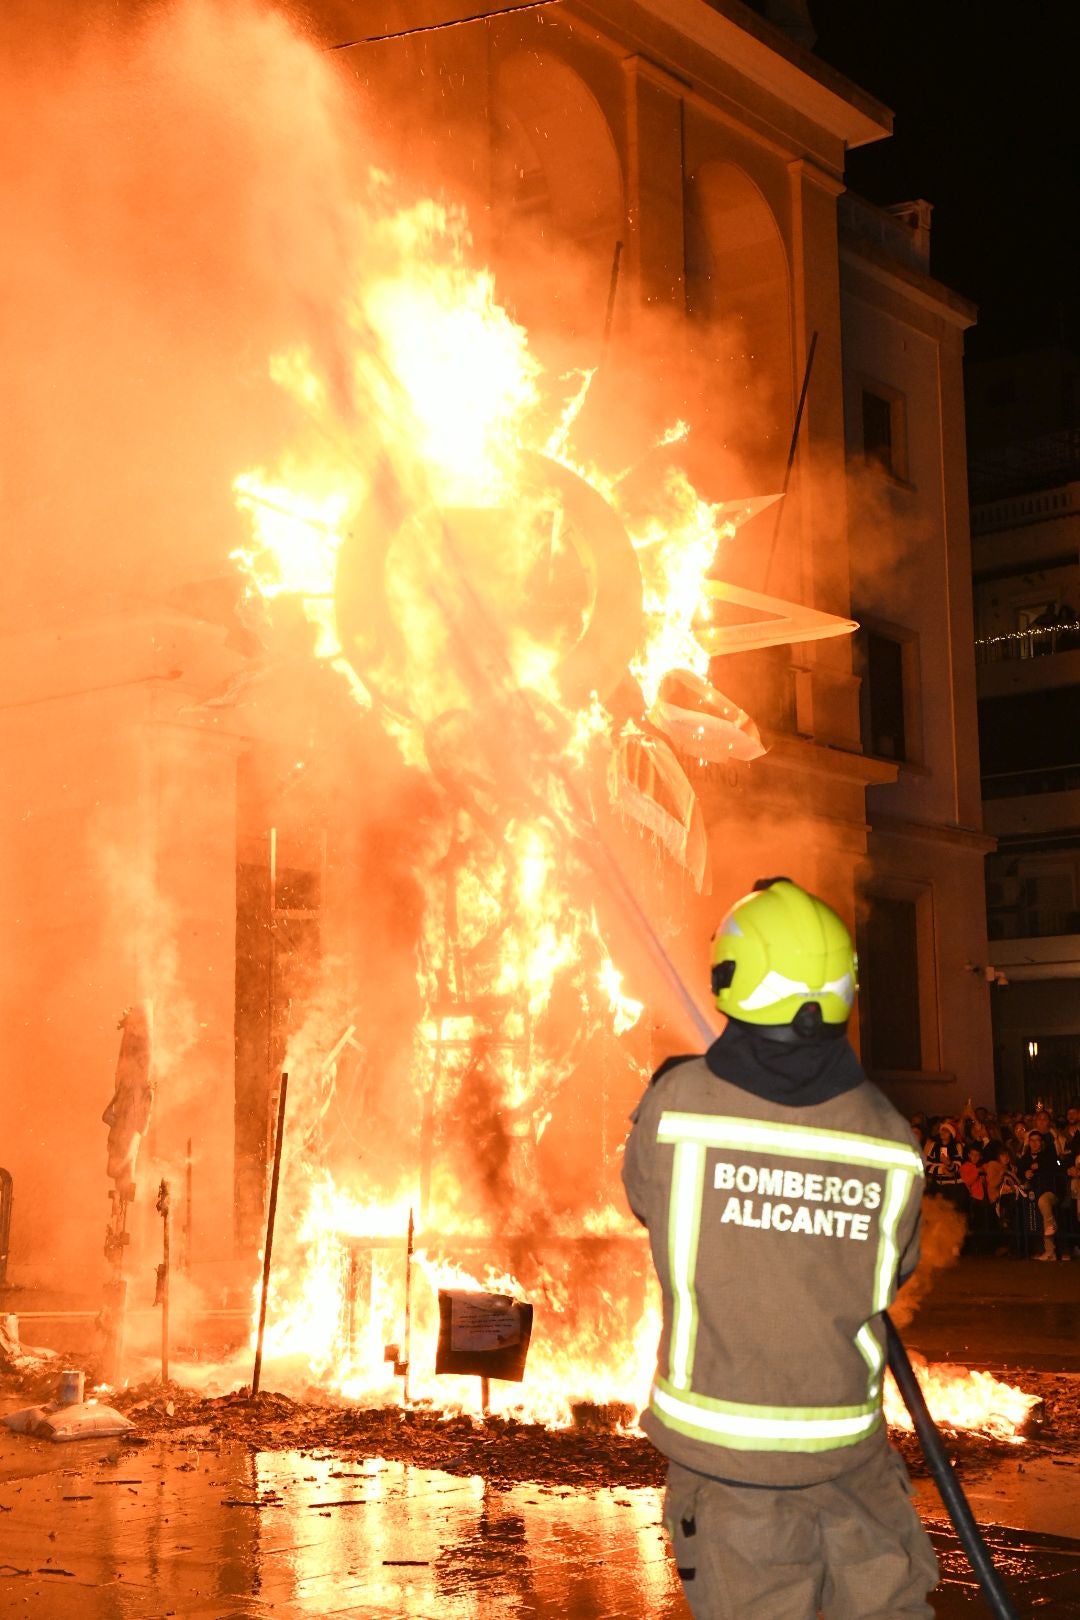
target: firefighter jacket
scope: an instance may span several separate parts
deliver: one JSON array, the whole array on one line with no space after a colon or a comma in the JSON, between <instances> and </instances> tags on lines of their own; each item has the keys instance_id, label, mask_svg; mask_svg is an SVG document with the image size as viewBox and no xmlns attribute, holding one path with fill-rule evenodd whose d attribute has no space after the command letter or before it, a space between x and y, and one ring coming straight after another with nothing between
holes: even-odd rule
<instances>
[{"instance_id":1,"label":"firefighter jacket","mask_svg":"<svg viewBox=\"0 0 1080 1620\"><path fill-rule=\"evenodd\" d=\"M659 1450L688 1469L733 1482L774 1486L814 1484L856 1467L886 1442L881 1403L885 1350L882 1314L917 1261L923 1168L909 1125L863 1074L846 1040L826 1060L846 1070L843 1082L807 1087L757 1084L746 1038L729 1027L704 1057L685 1059L659 1073L635 1112L622 1174L631 1208L647 1227L663 1300L663 1322L656 1376L642 1427ZM726 1042L741 1084L723 1078Z\"/></svg>"}]
</instances>

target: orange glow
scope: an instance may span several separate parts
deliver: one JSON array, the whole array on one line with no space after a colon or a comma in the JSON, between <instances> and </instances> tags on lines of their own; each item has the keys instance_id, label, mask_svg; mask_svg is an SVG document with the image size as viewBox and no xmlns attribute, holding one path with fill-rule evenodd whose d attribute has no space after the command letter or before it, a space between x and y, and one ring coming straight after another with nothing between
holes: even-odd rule
<instances>
[{"instance_id":1,"label":"orange glow","mask_svg":"<svg viewBox=\"0 0 1080 1620\"><path fill-rule=\"evenodd\" d=\"M575 464L569 444L589 400L592 369L551 384L530 352L527 335L496 302L491 275L469 266L464 216L429 202L395 212L385 182L372 190L378 269L357 290L350 316L356 391L366 402L363 443L343 444L329 388L308 353L277 356L270 372L313 427L285 465L238 476L235 500L250 522L250 541L235 554L251 589L269 605L292 597L316 631L314 653L339 668L363 707L372 708L407 764L448 786L447 829L457 828L452 867L426 876L413 1080L436 1109L450 1107L479 1064L503 1119L522 1197L539 1196L535 1157L582 1041L623 1037L639 1023L643 1003L628 991L579 868L577 796L608 782L616 739L600 685L614 675L610 652L598 655L594 682L563 673L600 608L612 624L593 627L603 647L619 647L649 699L673 662L708 665L690 632L721 537L734 532L673 468L660 483L656 514L627 528L618 477ZM438 1284L468 1285L470 1262L454 1243L472 1249L490 1222L449 1164L436 1163L425 1193L406 1164L395 1196L367 1203L331 1174L309 1137L303 1153L286 1146L286 1179L303 1212L275 1261L264 1355L278 1378L315 1376L353 1398L393 1400L398 1389L383 1349L403 1339L406 1232L410 1207L428 1232L446 1232L445 1245L426 1244L414 1257L412 1396L475 1407L475 1380L433 1380ZM660 1327L656 1300L640 1296L648 1266L641 1234L610 1191L594 1195L550 1234L557 1246L614 1242L604 1265L615 1273L609 1313L577 1307L567 1266L544 1268L529 1281L538 1321L524 1386L502 1390L495 1401L550 1422L568 1421L572 1399L645 1401ZM366 662L351 627L378 574L404 650ZM580 512L562 497L588 484L607 512L603 558L595 560ZM372 502L381 457L400 499L391 529ZM320 1053L294 1040L289 1071L319 1073ZM521 1296L515 1276L484 1271L475 1284ZM551 1011L557 994L576 1008L572 1038ZM619 1319L618 1291L633 1283L633 1318ZM479 728L461 717L478 711L479 679L490 714ZM621 598L641 569L636 619ZM604 568L620 583L598 602ZM678 443L688 430L678 423L657 448Z\"/></svg>"},{"instance_id":2,"label":"orange glow","mask_svg":"<svg viewBox=\"0 0 1080 1620\"><path fill-rule=\"evenodd\" d=\"M234 495L252 530L236 559L269 613L290 598L316 629L314 653L340 671L353 695L431 792L434 855L412 873L422 898L411 1072L401 1078L401 1136L365 1162L380 1186L370 1197L322 1158L318 1122L337 1075L332 1040L317 1020L294 1027L286 1060L300 1107L286 1138L287 1207L300 1213L276 1246L264 1356L276 1382L319 1380L350 1398L387 1403L402 1398L386 1346L405 1356L406 1236L412 1211L419 1229L411 1276L410 1396L449 1409L478 1406L478 1380L434 1379L438 1287L452 1284L529 1297L537 1316L524 1384L495 1387L493 1406L547 1423L568 1423L573 1401L645 1403L654 1365L660 1318L644 1236L620 1203L614 1141L605 1146L607 1185L595 1176L570 1213L550 1196L541 1162L561 1090L623 1041L621 1062L645 1082L647 1046L626 1044L644 1012L609 941L587 842L596 835L590 804L616 817L632 802L644 827L667 826L673 782L683 793L683 845L696 825L692 789L670 751L631 785L621 779L633 720L614 721L606 701L617 685L640 687L642 725L670 671L706 677L710 659L700 636L707 577L752 501L737 510L705 501L676 463L661 460L690 430L676 422L649 451L660 463L652 507L628 506L626 475L578 463L571 442L590 405L591 369L555 382L544 376L522 329L497 302L490 273L469 267L464 216L429 201L395 212L387 182L377 177L371 197L375 270L357 289L350 314L352 406L346 422L309 354L281 355L271 369L309 426L294 454L278 468L241 473ZM513 1239L526 1253L527 1277L472 1259ZM697 846L681 862L701 883L705 855ZM675 844L657 836L653 859L669 859ZM480 1161L484 1128L495 1138L491 1163ZM594 1148L561 1139L587 1166Z\"/></svg>"}]
</instances>

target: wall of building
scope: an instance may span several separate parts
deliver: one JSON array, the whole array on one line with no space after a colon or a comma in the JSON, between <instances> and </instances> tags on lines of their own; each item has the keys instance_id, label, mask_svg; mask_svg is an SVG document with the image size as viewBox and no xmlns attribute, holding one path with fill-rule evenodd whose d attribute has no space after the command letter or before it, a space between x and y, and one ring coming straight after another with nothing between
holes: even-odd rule
<instances>
[{"instance_id":1,"label":"wall of building","mask_svg":"<svg viewBox=\"0 0 1080 1620\"><path fill-rule=\"evenodd\" d=\"M850 484L853 611L865 627L901 648L904 741L894 779L868 788L870 840L858 882L865 907L891 900L913 905L918 957L919 1068L874 1070L903 1106L939 1112L960 1108L969 1096L988 1104L993 1097L983 860L993 841L982 835L975 691L962 377L963 335L975 312L926 273L925 245L902 220L846 197L841 252L848 466ZM890 402L891 466L868 454L864 438L864 393ZM875 738L864 731L864 744L873 751Z\"/></svg>"},{"instance_id":2,"label":"wall of building","mask_svg":"<svg viewBox=\"0 0 1080 1620\"><path fill-rule=\"evenodd\" d=\"M1080 703L1080 483L1041 481L1039 467L1077 472L1075 446L1070 457L1059 430L1075 409L1070 389L1053 389L1049 405L1043 398L1048 377L1069 378L1075 373L1062 356L1040 355L980 368L970 388L978 403L975 462L1005 487L1021 478L1026 486L982 502L973 508L976 623L985 823L999 842L986 867L991 957L1007 983L993 998L995 1064L1001 1105L1025 1109L1045 1093L1060 1109L1080 1095L1080 729L1075 721ZM1030 442L1018 436L1029 426L1044 429L1044 441Z\"/></svg>"}]
</instances>

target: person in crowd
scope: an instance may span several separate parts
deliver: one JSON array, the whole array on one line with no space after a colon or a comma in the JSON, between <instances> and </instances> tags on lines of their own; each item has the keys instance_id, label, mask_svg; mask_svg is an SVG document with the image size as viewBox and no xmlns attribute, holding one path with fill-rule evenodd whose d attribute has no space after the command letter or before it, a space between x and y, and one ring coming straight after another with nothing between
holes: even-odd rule
<instances>
[{"instance_id":1,"label":"person in crowd","mask_svg":"<svg viewBox=\"0 0 1080 1620\"><path fill-rule=\"evenodd\" d=\"M948 1119L942 1119L925 1149L924 1155L928 1194L946 1197L962 1210L967 1206L967 1195L961 1174L961 1167L964 1161L963 1151L958 1141L955 1125Z\"/></svg>"},{"instance_id":2,"label":"person in crowd","mask_svg":"<svg viewBox=\"0 0 1080 1620\"><path fill-rule=\"evenodd\" d=\"M982 1154L988 1148L993 1139L989 1125L986 1120L976 1117L970 1121L966 1137L966 1143L976 1145Z\"/></svg>"},{"instance_id":3,"label":"person in crowd","mask_svg":"<svg viewBox=\"0 0 1080 1620\"><path fill-rule=\"evenodd\" d=\"M997 1206L1001 1196L1003 1184L1011 1170L1011 1159L1008 1151L1004 1144L999 1142L983 1155L982 1167L984 1179L986 1200L990 1206Z\"/></svg>"},{"instance_id":4,"label":"person in crowd","mask_svg":"<svg viewBox=\"0 0 1080 1620\"><path fill-rule=\"evenodd\" d=\"M1061 1161L1064 1175L1061 1205L1059 1211L1062 1218L1060 1236L1062 1258L1073 1258L1080 1243L1080 1153L1065 1156Z\"/></svg>"},{"instance_id":5,"label":"person in crowd","mask_svg":"<svg viewBox=\"0 0 1080 1620\"><path fill-rule=\"evenodd\" d=\"M974 1141L967 1144L964 1150L964 1159L960 1167L960 1175L971 1199L985 1204L986 1198L986 1179L985 1170L982 1164L982 1146Z\"/></svg>"},{"instance_id":6,"label":"person in crowd","mask_svg":"<svg viewBox=\"0 0 1080 1620\"><path fill-rule=\"evenodd\" d=\"M1061 1177L1059 1162L1050 1136L1033 1129L1028 1134L1026 1150L1017 1166L1018 1176L1025 1183L1036 1200L1043 1222L1044 1252L1033 1256L1036 1260L1053 1261L1057 1259L1055 1239L1057 1228L1056 1215Z\"/></svg>"},{"instance_id":7,"label":"person in crowd","mask_svg":"<svg viewBox=\"0 0 1080 1620\"><path fill-rule=\"evenodd\" d=\"M1066 1153L1074 1155L1080 1151L1080 1107L1072 1106L1066 1110L1066 1128L1067 1134Z\"/></svg>"},{"instance_id":8,"label":"person in crowd","mask_svg":"<svg viewBox=\"0 0 1080 1620\"><path fill-rule=\"evenodd\" d=\"M1034 1197L1019 1177L1016 1164L1008 1148L1003 1145L996 1159L996 1173L989 1169L987 1178L988 1192L993 1188L994 1203L1000 1226L1016 1249L1020 1208Z\"/></svg>"},{"instance_id":9,"label":"person in crowd","mask_svg":"<svg viewBox=\"0 0 1080 1620\"><path fill-rule=\"evenodd\" d=\"M1011 1252L1016 1257L1027 1254L1027 1234L1033 1218L1030 1213L1034 1208L1034 1196L1026 1182L1020 1180L1016 1162L1007 1146L1001 1142L987 1163L987 1195L995 1212L999 1234L1006 1242L996 1251L999 1255Z\"/></svg>"},{"instance_id":10,"label":"person in crowd","mask_svg":"<svg viewBox=\"0 0 1080 1620\"><path fill-rule=\"evenodd\" d=\"M989 1234L992 1211L987 1199L987 1186L982 1147L977 1141L969 1141L964 1148L964 1159L960 1167L960 1175L968 1196L971 1244L974 1249L983 1248Z\"/></svg>"}]
</instances>

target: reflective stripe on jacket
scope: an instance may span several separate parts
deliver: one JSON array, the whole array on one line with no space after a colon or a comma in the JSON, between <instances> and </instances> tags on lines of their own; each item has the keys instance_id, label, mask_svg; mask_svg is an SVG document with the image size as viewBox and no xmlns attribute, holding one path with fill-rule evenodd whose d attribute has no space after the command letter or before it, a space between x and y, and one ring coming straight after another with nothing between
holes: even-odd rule
<instances>
[{"instance_id":1,"label":"reflective stripe on jacket","mask_svg":"<svg viewBox=\"0 0 1080 1620\"><path fill-rule=\"evenodd\" d=\"M880 1313L895 1296L898 1272L910 1272L917 1261L923 1166L906 1122L868 1081L825 1103L795 1108L751 1094L718 1078L700 1058L668 1070L649 1090L634 1116L623 1172L630 1205L648 1227L664 1308L658 1370L643 1427L660 1450L685 1466L713 1476L762 1484L812 1484L853 1466L883 1441L881 1390L885 1352Z\"/></svg>"}]
</instances>

